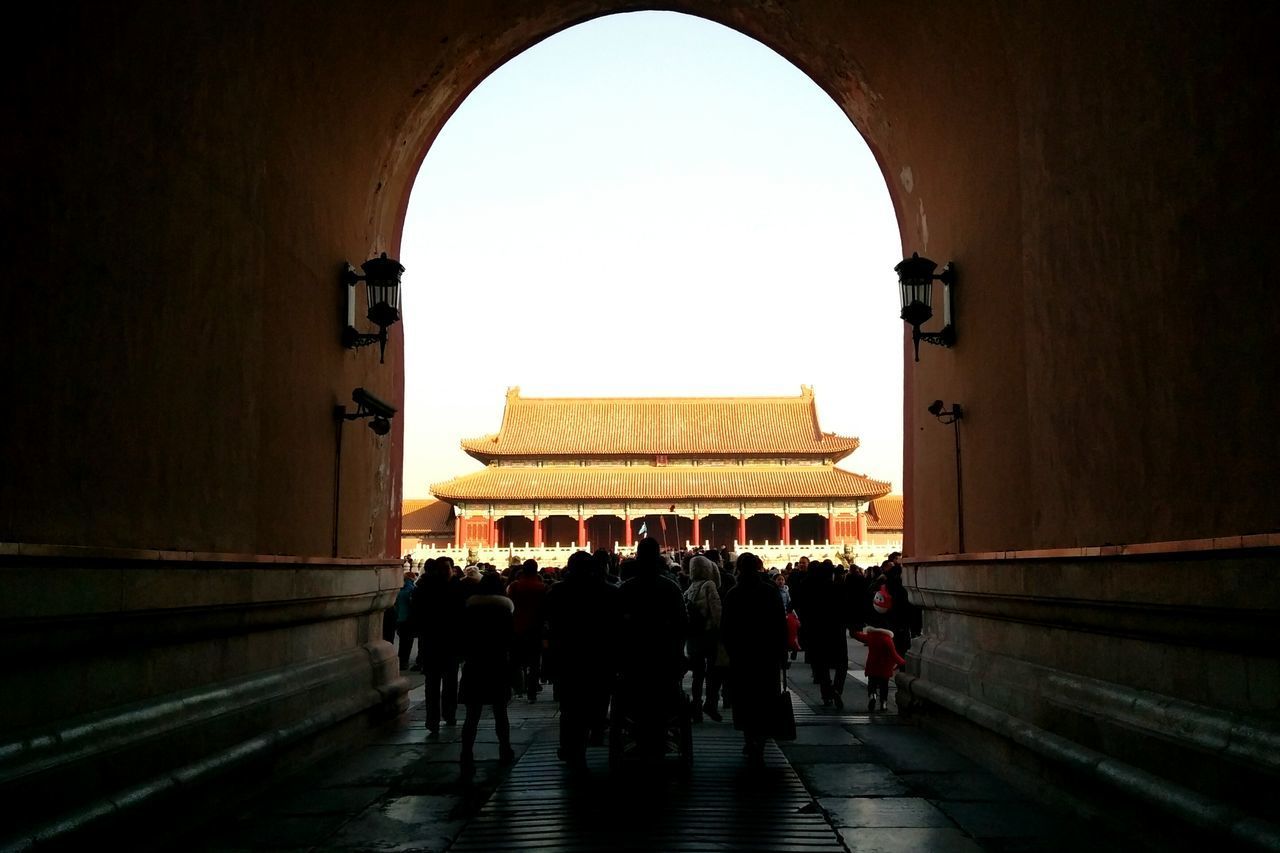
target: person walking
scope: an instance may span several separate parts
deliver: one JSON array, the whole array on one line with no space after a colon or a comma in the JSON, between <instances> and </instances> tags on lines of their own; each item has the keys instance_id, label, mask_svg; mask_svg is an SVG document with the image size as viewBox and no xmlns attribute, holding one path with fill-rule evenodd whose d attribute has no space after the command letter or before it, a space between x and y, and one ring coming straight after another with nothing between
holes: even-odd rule
<instances>
[{"instance_id":1,"label":"person walking","mask_svg":"<svg viewBox=\"0 0 1280 853\"><path fill-rule=\"evenodd\" d=\"M404 572L402 588L397 595L395 606L397 620L396 631L399 642L398 656L399 660L399 668L402 672L408 669L414 643L416 632L411 620L411 599L416 587L416 574L411 568Z\"/></svg>"},{"instance_id":2,"label":"person walking","mask_svg":"<svg viewBox=\"0 0 1280 853\"><path fill-rule=\"evenodd\" d=\"M475 592L466 599L461 620L464 662L459 697L466 709L462 735L461 763L473 763L473 750L480 718L486 705L492 708L499 745L499 758L504 764L515 760L510 742L507 706L510 697L509 670L514 604L504 593L501 578L496 573L482 578Z\"/></svg>"},{"instance_id":3,"label":"person walking","mask_svg":"<svg viewBox=\"0 0 1280 853\"><path fill-rule=\"evenodd\" d=\"M428 559L410 600L410 620L419 643L417 665L425 677L426 727L430 735L438 734L441 721L451 726L456 724L458 693L459 634L462 602L461 583L452 577L452 567L446 560Z\"/></svg>"},{"instance_id":4,"label":"person walking","mask_svg":"<svg viewBox=\"0 0 1280 853\"><path fill-rule=\"evenodd\" d=\"M639 751L652 759L660 756L663 749L666 714L682 695L680 683L685 670L684 649L687 613L679 585L667 576L667 563L655 538L645 538L638 544L633 576L619 588L621 618L620 661L617 691L620 700L635 723Z\"/></svg>"},{"instance_id":5,"label":"person walking","mask_svg":"<svg viewBox=\"0 0 1280 853\"><path fill-rule=\"evenodd\" d=\"M864 671L868 681L868 712L877 711L877 702L880 711L887 710L889 683L898 667L906 663L895 648L893 632L886 628L879 628L867 625L860 631L851 631L852 637L868 647Z\"/></svg>"},{"instance_id":6,"label":"person walking","mask_svg":"<svg viewBox=\"0 0 1280 853\"><path fill-rule=\"evenodd\" d=\"M610 694L616 671L615 653L620 615L618 587L608 582L606 565L581 550L570 556L560 581L547 592L545 606L549 657L553 661L560 712L560 733L559 758L578 770L586 766L586 744L593 732L603 736Z\"/></svg>"},{"instance_id":7,"label":"person walking","mask_svg":"<svg viewBox=\"0 0 1280 853\"><path fill-rule=\"evenodd\" d=\"M786 620L779 590L763 573L763 563L756 555L746 552L737 557L737 585L725 596L722 618L722 634L728 655L734 694L733 710L734 726L744 734L744 753L752 764L762 764L765 741L774 723L773 714L781 682L781 673L785 661L787 636Z\"/></svg>"},{"instance_id":8,"label":"person walking","mask_svg":"<svg viewBox=\"0 0 1280 853\"><path fill-rule=\"evenodd\" d=\"M704 555L693 556L689 566L689 586L684 595L689 621L689 635L686 646L692 672L692 693L694 720L701 720L703 714L717 722L722 720L718 707L721 676L720 661L723 649L720 639L722 604L717 587L718 571L714 563ZM706 701L702 701L705 681Z\"/></svg>"},{"instance_id":9,"label":"person walking","mask_svg":"<svg viewBox=\"0 0 1280 853\"><path fill-rule=\"evenodd\" d=\"M514 606L512 659L517 674L513 680L515 687L525 695L530 703L534 703L541 690L540 674L544 625L544 603L549 588L540 576L537 561L530 559L523 562L517 576L506 590Z\"/></svg>"},{"instance_id":10,"label":"person walking","mask_svg":"<svg viewBox=\"0 0 1280 853\"><path fill-rule=\"evenodd\" d=\"M846 639L846 628L850 627L850 618L846 611L847 599L834 581L833 568L829 562L812 563L804 587L805 593L797 600L796 608L804 634L804 647L817 676L824 707L844 708L843 689L847 674L848 658Z\"/></svg>"}]
</instances>

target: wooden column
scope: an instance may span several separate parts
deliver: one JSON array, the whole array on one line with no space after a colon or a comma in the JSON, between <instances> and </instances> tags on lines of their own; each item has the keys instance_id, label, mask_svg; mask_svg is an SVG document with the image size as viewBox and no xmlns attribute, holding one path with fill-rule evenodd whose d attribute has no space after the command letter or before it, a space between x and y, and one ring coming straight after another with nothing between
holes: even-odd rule
<instances>
[{"instance_id":1,"label":"wooden column","mask_svg":"<svg viewBox=\"0 0 1280 853\"><path fill-rule=\"evenodd\" d=\"M746 542L746 517L744 512L740 512L738 523L738 535L737 539L739 544L745 546Z\"/></svg>"},{"instance_id":2,"label":"wooden column","mask_svg":"<svg viewBox=\"0 0 1280 853\"><path fill-rule=\"evenodd\" d=\"M782 542L785 544L790 544L791 540L791 533L789 512L784 512L782 522Z\"/></svg>"},{"instance_id":3,"label":"wooden column","mask_svg":"<svg viewBox=\"0 0 1280 853\"><path fill-rule=\"evenodd\" d=\"M541 547L543 543L542 522L539 515L536 512L533 516L533 547Z\"/></svg>"},{"instance_id":4,"label":"wooden column","mask_svg":"<svg viewBox=\"0 0 1280 853\"><path fill-rule=\"evenodd\" d=\"M578 519L577 546L580 548L585 547L586 540L585 531L585 520L583 514L579 510Z\"/></svg>"},{"instance_id":5,"label":"wooden column","mask_svg":"<svg viewBox=\"0 0 1280 853\"><path fill-rule=\"evenodd\" d=\"M868 536L868 518L866 512L859 512L857 515L857 542L864 545Z\"/></svg>"},{"instance_id":6,"label":"wooden column","mask_svg":"<svg viewBox=\"0 0 1280 853\"><path fill-rule=\"evenodd\" d=\"M693 515L692 526L692 542L695 547L701 545L700 526L700 521L699 514L695 511Z\"/></svg>"},{"instance_id":7,"label":"wooden column","mask_svg":"<svg viewBox=\"0 0 1280 853\"><path fill-rule=\"evenodd\" d=\"M488 534L487 545L490 547L496 547L497 543L496 532L496 517L491 514L488 518Z\"/></svg>"},{"instance_id":8,"label":"wooden column","mask_svg":"<svg viewBox=\"0 0 1280 853\"><path fill-rule=\"evenodd\" d=\"M834 513L827 515L826 532L826 539L828 545L833 542L835 538L834 534L835 518Z\"/></svg>"},{"instance_id":9,"label":"wooden column","mask_svg":"<svg viewBox=\"0 0 1280 853\"><path fill-rule=\"evenodd\" d=\"M465 543L465 537L466 519L465 515L459 515L455 513L454 519L455 525L455 547L462 548Z\"/></svg>"},{"instance_id":10,"label":"wooden column","mask_svg":"<svg viewBox=\"0 0 1280 853\"><path fill-rule=\"evenodd\" d=\"M624 510L625 546L629 548L633 545L633 535L630 522L629 510Z\"/></svg>"}]
</instances>

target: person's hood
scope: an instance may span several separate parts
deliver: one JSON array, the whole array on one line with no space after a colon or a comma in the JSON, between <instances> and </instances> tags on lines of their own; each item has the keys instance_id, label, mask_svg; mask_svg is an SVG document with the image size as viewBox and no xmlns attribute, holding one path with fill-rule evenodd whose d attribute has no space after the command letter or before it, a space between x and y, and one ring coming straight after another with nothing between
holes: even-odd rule
<instances>
[{"instance_id":1,"label":"person's hood","mask_svg":"<svg viewBox=\"0 0 1280 853\"><path fill-rule=\"evenodd\" d=\"M713 562L704 556L698 555L691 560L689 567L689 574L691 581L709 580L712 581L717 580L718 570Z\"/></svg>"}]
</instances>

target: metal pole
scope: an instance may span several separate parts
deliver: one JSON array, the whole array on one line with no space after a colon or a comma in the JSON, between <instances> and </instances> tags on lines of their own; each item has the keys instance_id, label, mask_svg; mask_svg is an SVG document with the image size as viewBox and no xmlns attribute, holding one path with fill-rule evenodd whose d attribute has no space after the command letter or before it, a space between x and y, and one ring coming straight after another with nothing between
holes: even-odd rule
<instances>
[{"instance_id":1,"label":"metal pole","mask_svg":"<svg viewBox=\"0 0 1280 853\"><path fill-rule=\"evenodd\" d=\"M955 441L956 469L957 473L957 503L959 546L959 553L965 553L963 505L961 453L959 430L959 418L953 421Z\"/></svg>"},{"instance_id":2,"label":"metal pole","mask_svg":"<svg viewBox=\"0 0 1280 853\"><path fill-rule=\"evenodd\" d=\"M346 411L344 406L337 406L334 411L335 419L335 454L332 535L332 557L338 557L339 517L341 466L342 434Z\"/></svg>"}]
</instances>

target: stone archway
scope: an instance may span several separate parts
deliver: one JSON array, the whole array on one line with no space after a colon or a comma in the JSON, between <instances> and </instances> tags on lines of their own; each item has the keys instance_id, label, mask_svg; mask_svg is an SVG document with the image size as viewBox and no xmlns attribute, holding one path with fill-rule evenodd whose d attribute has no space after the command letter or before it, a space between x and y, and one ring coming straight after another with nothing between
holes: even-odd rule
<instances>
[{"instance_id":1,"label":"stone archway","mask_svg":"<svg viewBox=\"0 0 1280 853\"><path fill-rule=\"evenodd\" d=\"M6 730L38 729L51 750L25 816L53 827L93 820L91 801L166 788L179 760L153 749L161 737L203 747L187 768L282 745L261 736L361 714L357 701L397 708L406 690L373 623L399 587L400 418L385 438L351 427L336 467L334 411L360 386L401 403L403 326L393 327L387 360L341 348L340 265L396 250L416 166L451 113L493 68L543 38L590 17L650 7L627 0L498 0L428 10L420 4L340 5L260 4L212 24L204 4L172 4L163 15L121 16L107 4L78 4L71 27L60 3L26 8L27 31L58 34L10 45L7 104L24 121L5 158L10 240L50 258L39 287L12 288L6 344L14 382L6 421L27 426L0 466L4 567L32 601L7 616L20 638L8 651L25 665L6 669ZM1275 29L1267 5L1182 4L1174 16L1131 5L1006 5L678 0L663 7L704 16L758 39L805 71L860 129L882 166L906 251L958 262L956 349L927 348L905 376L906 540L913 588L937 608L939 627L917 651L917 695L988 721L1005 719L1024 745L1045 728L1105 785L1151 773L1177 776L1182 813L1233 815L1201 793L1240 802L1226 781L1241 776L1195 735L1220 729L1260 743L1241 721L1274 711L1274 530L1280 457L1258 441L1274 418L1263 390L1280 386L1280 362L1269 356L1280 293L1248 247L1268 244L1278 183L1270 135L1277 87L1252 69ZM961 401L968 556L956 552L952 433L923 414L930 400ZM72 752L62 734L123 708L142 709L97 751ZM1189 624L1210 633L1226 621L1256 658L1186 645ZM211 701L219 713L145 731L132 723L152 711ZM267 672L280 686L259 704L232 690ZM1081 576L1105 575L1110 599L1081 607ZM1018 673L1001 687L1029 689L1002 699L980 683L987 672ZM1123 635L1087 618L1122 606ZM1155 707L1196 711L1171 722L1129 712ZM361 54L353 37L377 24L377 55ZM304 710L287 700L304 672L313 696ZM120 791L86 790L76 780L110 775ZM340 478L344 509L332 548L333 494ZM46 655L50 642L78 649L73 660ZM1205 565L1232 582L1204 588ZM145 573L144 595L124 582ZM1074 691L1054 706L1052 689Z\"/></svg>"}]
</instances>

